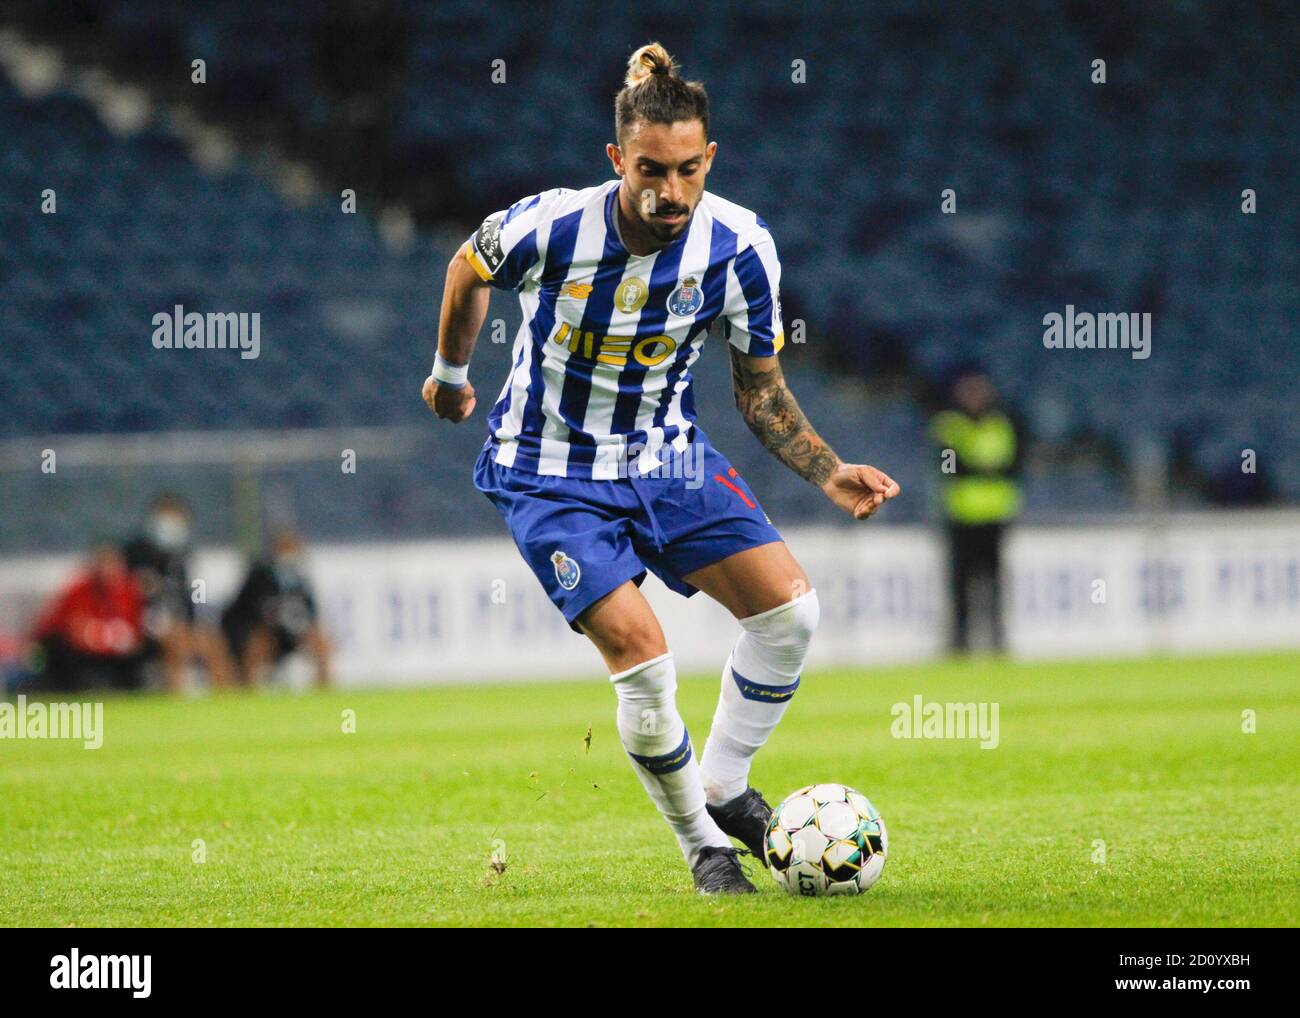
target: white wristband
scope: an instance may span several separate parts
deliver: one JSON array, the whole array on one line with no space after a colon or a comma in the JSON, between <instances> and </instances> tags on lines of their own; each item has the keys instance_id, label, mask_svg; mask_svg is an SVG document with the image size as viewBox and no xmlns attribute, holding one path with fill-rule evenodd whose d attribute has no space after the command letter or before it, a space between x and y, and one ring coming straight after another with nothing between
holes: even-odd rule
<instances>
[{"instance_id":1,"label":"white wristband","mask_svg":"<svg viewBox=\"0 0 1300 1018\"><path fill-rule=\"evenodd\" d=\"M431 376L440 384L452 388L461 388L467 383L469 364L456 365L444 360L440 353L436 353Z\"/></svg>"}]
</instances>

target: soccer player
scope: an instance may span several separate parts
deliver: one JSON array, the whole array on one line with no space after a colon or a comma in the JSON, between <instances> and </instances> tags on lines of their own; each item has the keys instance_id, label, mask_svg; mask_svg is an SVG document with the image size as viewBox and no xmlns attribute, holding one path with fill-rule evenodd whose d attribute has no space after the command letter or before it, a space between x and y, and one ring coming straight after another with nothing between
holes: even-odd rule
<instances>
[{"instance_id":1,"label":"soccer player","mask_svg":"<svg viewBox=\"0 0 1300 1018\"><path fill-rule=\"evenodd\" d=\"M690 371L715 321L729 342L736 403L753 434L780 460L858 520L868 518L900 489L875 467L843 463L811 426L784 381L776 355L784 341L778 292L780 269L772 236L761 217L703 190L718 145L709 138L709 102L703 85L680 79L676 63L657 42L636 50L615 103L615 138L606 150L617 178L585 190L554 189L527 198L488 218L448 265L436 357L422 395L437 417L457 423L469 417L477 403L467 367L488 307L488 286L517 291L523 312L509 375L488 418L489 436L475 466L474 483L500 510L520 551L570 625L591 639L608 667L618 701L617 730L644 787L675 833L700 892L752 893L729 835L761 860L770 807L748 781L751 760L776 726L795 691L819 614L817 594L745 482L696 425ZM703 590L737 617L742 628L724 668L718 706L699 762L675 702L675 667L662 630L639 586L648 570L685 597Z\"/></svg>"}]
</instances>

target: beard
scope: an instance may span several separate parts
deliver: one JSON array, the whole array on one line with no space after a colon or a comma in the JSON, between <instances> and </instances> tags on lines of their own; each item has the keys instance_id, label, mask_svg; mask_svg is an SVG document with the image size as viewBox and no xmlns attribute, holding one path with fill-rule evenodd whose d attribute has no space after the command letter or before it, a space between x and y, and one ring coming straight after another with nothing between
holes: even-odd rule
<instances>
[{"instance_id":1,"label":"beard","mask_svg":"<svg viewBox=\"0 0 1300 1018\"><path fill-rule=\"evenodd\" d=\"M625 178L618 203L620 216L626 221L649 234L657 246L666 246L684 234L692 223L695 207L681 203L660 206L653 212L648 211L639 195L646 192L634 192ZM682 218L672 221L665 221L661 215L664 211Z\"/></svg>"},{"instance_id":2,"label":"beard","mask_svg":"<svg viewBox=\"0 0 1300 1018\"><path fill-rule=\"evenodd\" d=\"M641 221L658 240L667 241L679 236L689 227L692 217L691 210L681 207L675 207L670 211L683 217L680 221L666 222L656 214L640 214Z\"/></svg>"}]
</instances>

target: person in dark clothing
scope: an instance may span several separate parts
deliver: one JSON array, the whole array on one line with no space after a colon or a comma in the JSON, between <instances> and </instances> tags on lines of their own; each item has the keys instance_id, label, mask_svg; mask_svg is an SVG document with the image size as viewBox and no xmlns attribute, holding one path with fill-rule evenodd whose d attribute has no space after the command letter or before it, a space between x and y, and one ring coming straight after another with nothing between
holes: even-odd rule
<instances>
[{"instance_id":1,"label":"person in dark clothing","mask_svg":"<svg viewBox=\"0 0 1300 1018\"><path fill-rule=\"evenodd\" d=\"M196 619L188 568L191 515L188 504L178 495L163 492L151 504L143 533L127 543L124 555L145 599L146 654L151 659L161 659L165 685L170 692L181 692L185 688L189 663L196 659L202 662L214 686L224 688L232 684L233 664L223 635L219 630Z\"/></svg>"},{"instance_id":2,"label":"person in dark clothing","mask_svg":"<svg viewBox=\"0 0 1300 1018\"><path fill-rule=\"evenodd\" d=\"M994 650L1003 650L1005 641L1002 607L1001 545L1006 526L1020 513L1022 498L1017 476L1020 456L1016 426L999 407L998 394L990 379L982 371L971 369L960 374L953 389L953 407L938 414L931 423L931 437L940 449L943 503L948 536L953 617L952 648L961 653L971 649L971 607L981 600L988 614Z\"/></svg>"},{"instance_id":3,"label":"person in dark clothing","mask_svg":"<svg viewBox=\"0 0 1300 1018\"><path fill-rule=\"evenodd\" d=\"M299 536L293 531L282 531L276 536L270 557L253 563L237 596L222 615L222 627L238 661L240 677L248 685L260 685L269 669L295 650L303 649L314 663L317 686L324 688L330 684L330 646L318 619L316 605L310 584L302 570L303 545Z\"/></svg>"},{"instance_id":4,"label":"person in dark clothing","mask_svg":"<svg viewBox=\"0 0 1300 1018\"><path fill-rule=\"evenodd\" d=\"M39 692L75 692L104 689L131 690L141 688L143 635L142 596L116 542L102 541L94 545L88 566L59 591L39 616L31 633L36 646L33 688Z\"/></svg>"}]
</instances>

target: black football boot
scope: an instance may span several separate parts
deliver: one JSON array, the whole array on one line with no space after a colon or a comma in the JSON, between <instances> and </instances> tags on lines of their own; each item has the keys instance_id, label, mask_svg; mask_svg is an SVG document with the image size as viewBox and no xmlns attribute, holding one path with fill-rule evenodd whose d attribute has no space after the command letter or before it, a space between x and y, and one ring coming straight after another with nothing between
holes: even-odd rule
<instances>
[{"instance_id":1,"label":"black football boot","mask_svg":"<svg viewBox=\"0 0 1300 1018\"><path fill-rule=\"evenodd\" d=\"M695 886L701 894L742 894L755 893L756 889L745 876L738 860L739 852L735 848L709 846L699 851L693 870Z\"/></svg>"},{"instance_id":2,"label":"black football boot","mask_svg":"<svg viewBox=\"0 0 1300 1018\"><path fill-rule=\"evenodd\" d=\"M773 809L756 789L750 787L739 796L720 806L706 805L708 813L724 833L742 842L753 856L766 866L764 845L767 828L772 816Z\"/></svg>"}]
</instances>

